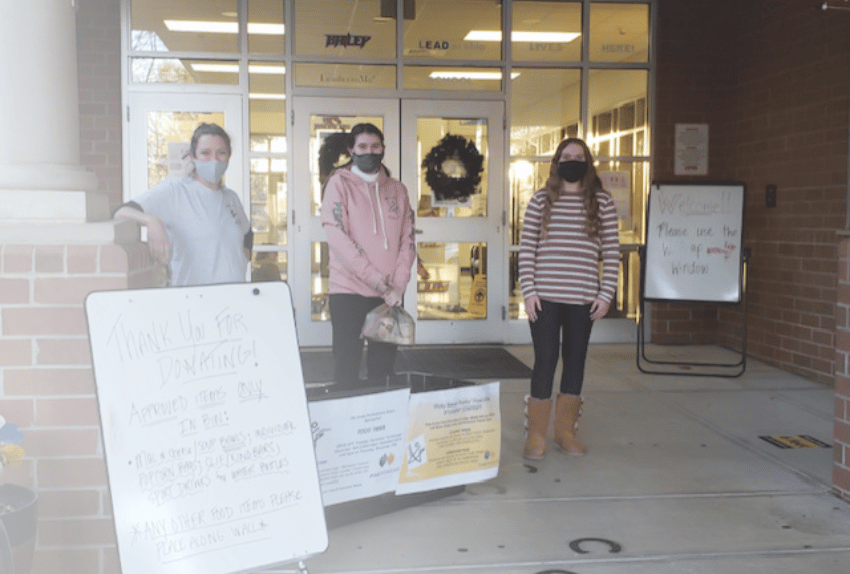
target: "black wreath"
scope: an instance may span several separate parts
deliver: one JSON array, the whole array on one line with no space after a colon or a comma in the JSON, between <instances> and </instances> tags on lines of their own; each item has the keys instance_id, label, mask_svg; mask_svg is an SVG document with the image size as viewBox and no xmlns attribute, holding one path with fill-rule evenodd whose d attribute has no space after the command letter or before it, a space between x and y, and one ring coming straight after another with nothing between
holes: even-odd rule
<instances>
[{"instance_id":1,"label":"black wreath","mask_svg":"<svg viewBox=\"0 0 850 574\"><path fill-rule=\"evenodd\" d=\"M437 201L448 200L465 199L479 191L478 187L480 183L484 159L472 142L467 140L462 136L448 134L442 138L439 144L433 147L422 161L422 168L426 170L426 181L433 191ZM464 165L465 175L459 178L450 176L443 171L442 166L447 159L457 159Z\"/></svg>"}]
</instances>

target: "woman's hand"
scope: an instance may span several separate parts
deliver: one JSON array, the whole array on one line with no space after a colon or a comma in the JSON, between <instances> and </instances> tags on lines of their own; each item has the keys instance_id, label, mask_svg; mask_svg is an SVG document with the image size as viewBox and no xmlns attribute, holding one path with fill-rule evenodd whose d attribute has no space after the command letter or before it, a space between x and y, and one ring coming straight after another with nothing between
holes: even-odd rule
<instances>
[{"instance_id":1,"label":"woman's hand","mask_svg":"<svg viewBox=\"0 0 850 574\"><path fill-rule=\"evenodd\" d=\"M114 215L114 219L119 221L128 220L133 221L147 228L147 241L150 253L154 260L165 265L170 265L171 251L170 241L164 224L160 218L152 214L146 213L128 205L124 205L117 210Z\"/></svg>"},{"instance_id":2,"label":"woman's hand","mask_svg":"<svg viewBox=\"0 0 850 574\"><path fill-rule=\"evenodd\" d=\"M608 312L610 305L610 303L602 300L597 297L592 303L590 309L590 316L592 321L596 321L604 317Z\"/></svg>"},{"instance_id":3,"label":"woman's hand","mask_svg":"<svg viewBox=\"0 0 850 574\"><path fill-rule=\"evenodd\" d=\"M385 303L390 307L395 307L401 304L403 295L403 291L395 288L390 288L382 297Z\"/></svg>"},{"instance_id":4,"label":"woman's hand","mask_svg":"<svg viewBox=\"0 0 850 574\"><path fill-rule=\"evenodd\" d=\"M146 224L148 233L147 240L150 252L153 258L157 261L165 265L170 264L171 254L171 250L170 241L164 224L157 216L150 216Z\"/></svg>"},{"instance_id":5,"label":"woman's hand","mask_svg":"<svg viewBox=\"0 0 850 574\"><path fill-rule=\"evenodd\" d=\"M526 298L525 299L525 306L526 312L531 322L535 322L538 316L538 312L542 309L539 297L535 293Z\"/></svg>"}]
</instances>

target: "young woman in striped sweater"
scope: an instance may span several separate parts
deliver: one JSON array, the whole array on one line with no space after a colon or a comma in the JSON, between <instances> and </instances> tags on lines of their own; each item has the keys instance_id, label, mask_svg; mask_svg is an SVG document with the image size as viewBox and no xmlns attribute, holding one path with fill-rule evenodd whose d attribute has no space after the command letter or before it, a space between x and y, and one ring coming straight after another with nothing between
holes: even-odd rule
<instances>
[{"instance_id":1,"label":"young woman in striped sweater","mask_svg":"<svg viewBox=\"0 0 850 574\"><path fill-rule=\"evenodd\" d=\"M560 353L563 360L563 370L556 404L555 443L563 452L581 456L587 451L575 434L582 404L581 393L590 334L593 323L606 315L616 292L619 268L618 219L612 196L602 188L588 145L580 139L570 138L561 142L552 158L547 186L536 192L528 203L522 232L519 265L519 276L530 324L535 357L530 395L527 399L527 435L523 456L533 460L542 459L545 454L551 408L554 377ZM599 271L600 258L602 262L601 279Z\"/></svg>"}]
</instances>

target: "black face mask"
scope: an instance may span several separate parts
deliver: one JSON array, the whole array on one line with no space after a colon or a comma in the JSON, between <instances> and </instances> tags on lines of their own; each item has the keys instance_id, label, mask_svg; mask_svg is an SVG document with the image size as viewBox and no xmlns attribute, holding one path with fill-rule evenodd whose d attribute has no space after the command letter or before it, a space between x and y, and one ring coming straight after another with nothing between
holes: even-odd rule
<instances>
[{"instance_id":1,"label":"black face mask","mask_svg":"<svg viewBox=\"0 0 850 574\"><path fill-rule=\"evenodd\" d=\"M351 153L352 162L364 173L375 173L379 168L384 154L369 153L365 154L359 154Z\"/></svg>"},{"instance_id":2,"label":"black face mask","mask_svg":"<svg viewBox=\"0 0 850 574\"><path fill-rule=\"evenodd\" d=\"M572 160L564 161L558 163L558 172L561 177L568 182L575 183L584 177L587 172L588 167L586 161Z\"/></svg>"}]
</instances>

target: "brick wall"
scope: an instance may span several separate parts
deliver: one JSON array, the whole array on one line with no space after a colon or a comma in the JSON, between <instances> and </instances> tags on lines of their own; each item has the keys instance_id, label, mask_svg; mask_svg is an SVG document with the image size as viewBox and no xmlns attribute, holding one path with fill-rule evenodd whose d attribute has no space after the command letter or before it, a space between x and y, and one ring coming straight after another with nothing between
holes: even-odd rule
<instances>
[{"instance_id":1,"label":"brick wall","mask_svg":"<svg viewBox=\"0 0 850 574\"><path fill-rule=\"evenodd\" d=\"M747 185L744 242L753 252L748 277L748 354L796 374L826 383L833 381L837 253L836 230L845 227L847 185L850 79L850 15L844 12L820 10L817 4L805 0L699 1L685 3L660 0L655 141L655 179L672 178L672 144L675 123L708 123L710 127L709 177L703 179L741 180ZM676 321L666 321L667 309L654 305L653 342L708 341L704 329L711 324L711 309L684 306L693 314L682 321L683 310L675 311ZM716 342L740 349L743 317L740 308L716 306ZM770 209L764 206L765 184L778 185L778 206Z\"/></svg>"},{"instance_id":2,"label":"brick wall","mask_svg":"<svg viewBox=\"0 0 850 574\"><path fill-rule=\"evenodd\" d=\"M724 108L723 88L726 69L724 65L729 59L729 19L715 0L694 0L686 3L667 0L659 0L658 19L656 90L655 102L656 116L653 143L654 162L653 179L659 181L698 181L706 178L674 176L675 123L709 124L709 169L712 179L723 179L724 126L714 121ZM717 330L717 307L709 305L693 305L676 303L653 303L651 307L651 341L657 344L712 344L716 342Z\"/></svg>"},{"instance_id":3,"label":"brick wall","mask_svg":"<svg viewBox=\"0 0 850 574\"><path fill-rule=\"evenodd\" d=\"M0 245L0 409L7 421L17 424L24 433L25 462L19 467L9 467L4 473L5 481L35 489L38 495L38 528L32 572L40 574L66 574L70 572L118 572L106 471L102 451L83 300L89 292L153 284L154 277L145 243L124 245L47 245L25 244Z\"/></svg>"},{"instance_id":4,"label":"brick wall","mask_svg":"<svg viewBox=\"0 0 850 574\"><path fill-rule=\"evenodd\" d=\"M122 160L120 24L120 2L116 0L87 0L79 3L77 15L77 50L79 85L80 131L80 145L81 165L96 174L99 184L98 191L107 195L111 212L122 203Z\"/></svg>"},{"instance_id":5,"label":"brick wall","mask_svg":"<svg viewBox=\"0 0 850 574\"><path fill-rule=\"evenodd\" d=\"M838 298L836 308L835 384L834 460L833 473L833 484L839 494L850 501L850 240L845 234L839 244L838 267Z\"/></svg>"}]
</instances>

